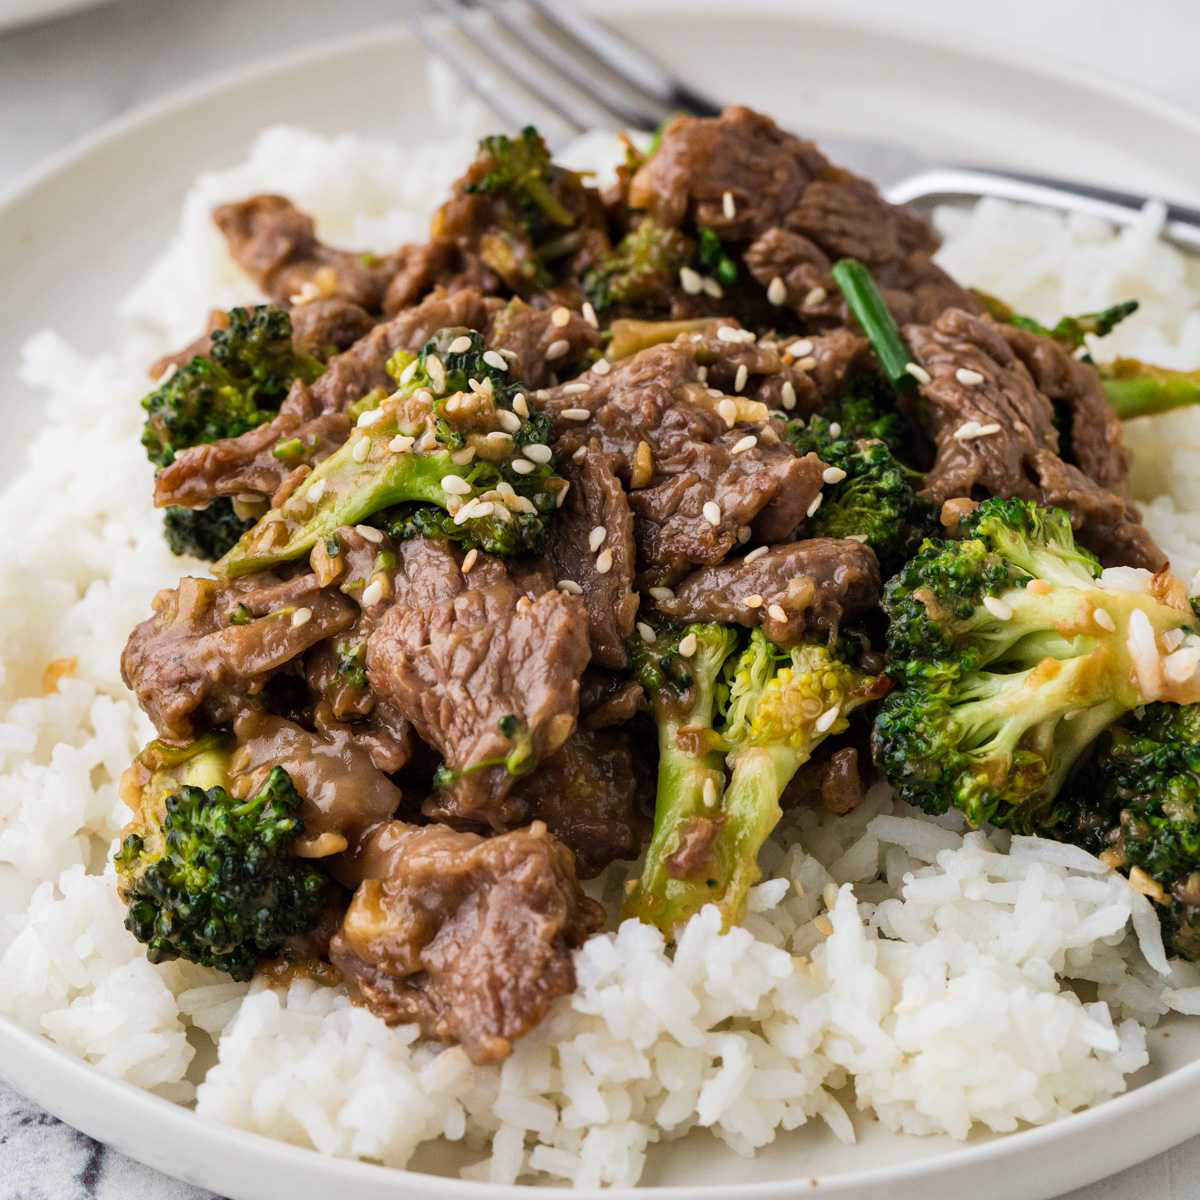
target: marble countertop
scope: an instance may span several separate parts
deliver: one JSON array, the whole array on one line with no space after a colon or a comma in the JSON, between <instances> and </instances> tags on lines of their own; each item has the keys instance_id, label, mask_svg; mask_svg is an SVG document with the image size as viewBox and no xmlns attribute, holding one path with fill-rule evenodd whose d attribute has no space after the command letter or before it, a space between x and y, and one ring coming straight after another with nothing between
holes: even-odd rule
<instances>
[{"instance_id":1,"label":"marble countertop","mask_svg":"<svg viewBox=\"0 0 1200 1200\"><path fill-rule=\"evenodd\" d=\"M271 53L402 18L413 0L343 0L335 6L316 0L211 0L195 5L176 0L117 0L42 24L0 33L0 192L36 163L111 119L183 85ZM1003 6L964 4L959 0L911 0L903 9L904 24L959 38L994 38L1028 45L1031 55L1053 53L1200 110L1200 5L1194 0L1142 0L1136 4L1074 0L1010 0ZM54 1120L0 1084L0 1200L208 1200L207 1194L146 1169ZM1062 1199L1073 1200L1196 1200L1200 1195L1200 1137L1141 1166ZM865 20L897 21L893 0L839 0L838 11ZM0 28L10 12L36 7L25 0L0 0ZM779 0L791 9L828 7L817 0ZM713 0L674 0L685 10L707 7Z\"/></svg>"}]
</instances>

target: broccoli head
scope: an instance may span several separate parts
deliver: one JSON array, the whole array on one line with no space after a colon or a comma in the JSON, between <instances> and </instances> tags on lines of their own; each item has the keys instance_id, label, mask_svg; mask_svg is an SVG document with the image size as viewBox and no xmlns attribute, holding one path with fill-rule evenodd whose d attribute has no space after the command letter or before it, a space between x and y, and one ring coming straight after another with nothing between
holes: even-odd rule
<instances>
[{"instance_id":1,"label":"broccoli head","mask_svg":"<svg viewBox=\"0 0 1200 1200\"><path fill-rule=\"evenodd\" d=\"M147 415L141 439L151 463L160 468L169 465L181 449L245 433L275 416L295 377L310 382L320 374L324 365L314 357L296 352L292 347L290 318L285 311L268 305L230 310L228 327L214 331L209 356L196 355L141 401Z\"/></svg>"},{"instance_id":2,"label":"broccoli head","mask_svg":"<svg viewBox=\"0 0 1200 1200\"><path fill-rule=\"evenodd\" d=\"M175 506L167 507L164 517L164 534L170 551L176 555L188 555L208 561L216 560L226 553L254 523L253 519L242 519L236 515L231 498L222 497L199 509L189 509Z\"/></svg>"},{"instance_id":3,"label":"broccoli head","mask_svg":"<svg viewBox=\"0 0 1200 1200\"><path fill-rule=\"evenodd\" d=\"M635 307L640 310L669 311L676 286L679 271L693 259L695 247L691 240L678 230L660 224L650 217L645 217L583 277L583 289L596 310L601 313L613 306Z\"/></svg>"},{"instance_id":4,"label":"broccoli head","mask_svg":"<svg viewBox=\"0 0 1200 1200\"><path fill-rule=\"evenodd\" d=\"M1194 700L1195 680L1171 681L1167 646L1195 623L1190 608L1168 584L1143 592L1104 587L1098 561L1075 543L1068 514L1024 500L992 498L962 522L958 541L930 539L885 587L890 673L899 686L883 705L872 732L875 759L902 799L937 814L956 806L976 825L987 822L1026 832L1042 827L1071 768L1101 733L1126 713L1154 699Z\"/></svg>"},{"instance_id":5,"label":"broccoli head","mask_svg":"<svg viewBox=\"0 0 1200 1200\"><path fill-rule=\"evenodd\" d=\"M814 416L809 423L790 421L785 434L799 455L814 452L830 467L843 473L840 480L826 487L822 506L805 522L805 535L863 540L876 552L885 577L911 553L932 526L933 510L917 493L923 477L900 462L884 440L851 438L841 428L823 415ZM867 415L859 405L859 415Z\"/></svg>"},{"instance_id":6,"label":"broccoli head","mask_svg":"<svg viewBox=\"0 0 1200 1200\"><path fill-rule=\"evenodd\" d=\"M224 739L212 736L181 750L153 743L142 754L143 787L135 816L115 856L119 891L128 908L126 928L147 947L147 958L155 963L181 958L223 971L239 981L251 978L259 961L280 954L289 938L308 932L315 924L325 901L327 882L322 872L291 853L303 826L299 814L301 799L283 768L274 768L258 792L248 800L236 800L225 788L229 749Z\"/></svg>"},{"instance_id":7,"label":"broccoli head","mask_svg":"<svg viewBox=\"0 0 1200 1200\"><path fill-rule=\"evenodd\" d=\"M398 389L361 412L352 438L319 465L290 498L252 527L217 565L216 572L231 578L299 557L338 528L372 519L401 537L425 533L453 537L465 546L505 556L541 552L548 521L565 496L566 481L557 475L548 442L552 430L547 417L531 411L498 352L487 350L481 334L454 328L438 333L417 356L399 355L391 365Z\"/></svg>"}]
</instances>

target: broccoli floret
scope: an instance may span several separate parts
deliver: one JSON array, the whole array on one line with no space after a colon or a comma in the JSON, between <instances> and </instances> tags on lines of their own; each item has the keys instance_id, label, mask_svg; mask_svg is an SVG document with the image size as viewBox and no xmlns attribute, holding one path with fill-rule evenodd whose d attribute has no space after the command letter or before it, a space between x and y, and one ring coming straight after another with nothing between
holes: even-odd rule
<instances>
[{"instance_id":1,"label":"broccoli floret","mask_svg":"<svg viewBox=\"0 0 1200 1200\"><path fill-rule=\"evenodd\" d=\"M736 260L729 255L716 232L708 228L699 228L698 233L698 254L702 273L707 273L717 280L722 286L732 286L738 281L738 269Z\"/></svg>"},{"instance_id":2,"label":"broccoli floret","mask_svg":"<svg viewBox=\"0 0 1200 1200\"><path fill-rule=\"evenodd\" d=\"M823 413L808 422L790 422L785 434L799 455L814 451L828 466L844 472L842 480L826 486L822 506L805 522L805 534L810 537L853 538L864 541L874 550L886 578L916 547L932 526L933 508L916 494L923 477L900 462L885 441L832 435L833 426ZM858 403L856 416L866 417L866 406Z\"/></svg>"},{"instance_id":3,"label":"broccoli floret","mask_svg":"<svg viewBox=\"0 0 1200 1200\"><path fill-rule=\"evenodd\" d=\"M228 327L213 332L210 356L195 356L141 401L147 415L141 439L151 463L160 468L169 465L181 449L245 433L275 416L295 377L311 383L324 369L320 360L293 350L290 319L286 311L264 304L251 309L237 308L230 310Z\"/></svg>"},{"instance_id":4,"label":"broccoli floret","mask_svg":"<svg viewBox=\"0 0 1200 1200\"><path fill-rule=\"evenodd\" d=\"M502 134L484 138L462 189L465 194L487 199L489 206L483 228L472 229L482 260L518 294L550 285L552 264L578 247L577 226L588 203L580 176L553 163L547 147L535 128L529 125L516 138ZM457 221L452 202L434 220L435 237L450 232Z\"/></svg>"},{"instance_id":5,"label":"broccoli floret","mask_svg":"<svg viewBox=\"0 0 1200 1200\"><path fill-rule=\"evenodd\" d=\"M1097 560L1075 543L1068 514L1024 500L992 498L962 522L959 541L929 539L885 588L884 608L889 620L889 672L899 685L882 707L872 732L875 759L902 799L937 814L956 806L976 825L987 822L1026 832L1042 826L1070 769L1100 734L1123 715L1152 699L1193 700L1194 683L1173 684L1163 675L1159 649L1163 635L1194 625L1191 610L1146 593L1103 588Z\"/></svg>"},{"instance_id":6,"label":"broccoli floret","mask_svg":"<svg viewBox=\"0 0 1200 1200\"><path fill-rule=\"evenodd\" d=\"M176 555L188 555L211 562L223 556L255 522L253 518L244 520L236 515L231 498L220 498L200 510L171 506L164 511L164 535L171 552Z\"/></svg>"},{"instance_id":7,"label":"broccoli floret","mask_svg":"<svg viewBox=\"0 0 1200 1200\"><path fill-rule=\"evenodd\" d=\"M226 972L238 981L251 978L259 961L281 952L289 938L308 932L316 923L326 895L327 880L320 871L292 854L293 844L304 828L298 814L302 802L283 768L274 768L256 795L240 802L225 789L229 748L224 738L210 737L181 750L154 743L141 755L140 768L146 773L136 815L115 857L119 891L128 908L126 928L147 947L147 959L156 963L182 958Z\"/></svg>"},{"instance_id":8,"label":"broccoli floret","mask_svg":"<svg viewBox=\"0 0 1200 1200\"><path fill-rule=\"evenodd\" d=\"M583 278L583 289L596 310L601 313L614 305L632 306L648 310L669 310L679 271L692 260L695 250L693 242L678 230L664 226L646 216L607 254Z\"/></svg>"},{"instance_id":9,"label":"broccoli floret","mask_svg":"<svg viewBox=\"0 0 1200 1200\"><path fill-rule=\"evenodd\" d=\"M505 556L541 553L548 521L565 495L566 481L557 475L547 442L550 424L537 413L522 418L512 408L520 391L474 331L443 330L415 357L400 355L390 365L399 389L360 417L360 426L341 448L317 466L298 491L249 530L216 567L217 574L232 578L301 556L337 528L371 519L402 537L418 535L451 536L465 546ZM534 457L525 456L534 443L543 448ZM490 434L502 438L499 456Z\"/></svg>"},{"instance_id":10,"label":"broccoli floret","mask_svg":"<svg viewBox=\"0 0 1200 1200\"><path fill-rule=\"evenodd\" d=\"M815 435L831 439L876 440L884 442L894 455L903 458L911 435L911 425L894 406L894 394L882 385L872 386L868 381L860 380L856 385L824 406L809 422Z\"/></svg>"},{"instance_id":11,"label":"broccoli floret","mask_svg":"<svg viewBox=\"0 0 1200 1200\"><path fill-rule=\"evenodd\" d=\"M690 829L703 821L717 818L724 779L722 744L714 729L722 667L737 647L737 636L731 628L711 623L661 630L652 644L638 639L631 646L631 669L649 697L658 732L659 760L653 832L640 879L626 902L625 914L653 924L668 934L717 891L672 875L671 856L679 850Z\"/></svg>"}]
</instances>

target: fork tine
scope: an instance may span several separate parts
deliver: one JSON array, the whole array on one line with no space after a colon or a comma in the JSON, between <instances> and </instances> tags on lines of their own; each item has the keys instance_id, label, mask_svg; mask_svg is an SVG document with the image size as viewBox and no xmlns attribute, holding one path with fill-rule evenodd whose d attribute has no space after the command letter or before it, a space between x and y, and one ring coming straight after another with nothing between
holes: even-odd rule
<instances>
[{"instance_id":1,"label":"fork tine","mask_svg":"<svg viewBox=\"0 0 1200 1200\"><path fill-rule=\"evenodd\" d=\"M599 62L593 55L584 60L565 49L561 42L549 36L534 24L520 21L506 0L473 0L478 7L485 9L510 38L585 95L624 127L651 131L670 115L671 111L652 98L646 96L646 103L639 104L637 94L622 95L619 89L607 85L600 77L589 73L586 68Z\"/></svg>"},{"instance_id":2,"label":"fork tine","mask_svg":"<svg viewBox=\"0 0 1200 1200\"><path fill-rule=\"evenodd\" d=\"M721 105L677 79L650 56L602 23L579 11L574 5L556 0L527 0L576 50L602 62L607 69L624 82L672 113L681 111L700 116L716 116L723 110Z\"/></svg>"},{"instance_id":3,"label":"fork tine","mask_svg":"<svg viewBox=\"0 0 1200 1200\"><path fill-rule=\"evenodd\" d=\"M473 25L471 18L472 8L460 0L431 0L432 6L450 22L459 36L477 52L502 67L517 84L576 133L583 133L592 123L568 106L562 96L553 96L531 77L528 62L520 61L507 46L498 39L487 41ZM530 122L526 119L516 123L517 128Z\"/></svg>"},{"instance_id":4,"label":"fork tine","mask_svg":"<svg viewBox=\"0 0 1200 1200\"><path fill-rule=\"evenodd\" d=\"M463 72L458 77L463 86L498 116L505 125L514 130L519 129L526 123L526 118L510 105L509 98L487 75L474 72ZM451 66L456 62L456 47L428 18L428 13L415 12L410 19L411 26L430 53Z\"/></svg>"}]
</instances>

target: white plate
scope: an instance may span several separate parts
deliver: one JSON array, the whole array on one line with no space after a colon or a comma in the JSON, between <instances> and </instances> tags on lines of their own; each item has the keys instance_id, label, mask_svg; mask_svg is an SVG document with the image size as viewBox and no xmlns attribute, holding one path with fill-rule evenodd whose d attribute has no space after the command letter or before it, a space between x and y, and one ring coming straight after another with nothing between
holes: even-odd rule
<instances>
[{"instance_id":1,"label":"white plate","mask_svg":"<svg viewBox=\"0 0 1200 1200\"><path fill-rule=\"evenodd\" d=\"M641 10L623 23L634 36L660 47L675 66L714 91L768 109L796 129L883 135L950 156L1070 173L1195 200L1200 194L1195 166L1200 124L1168 106L1095 79L995 53L760 11L743 0L732 14L690 14L686 21ZM114 305L163 244L190 180L201 167L236 163L259 127L284 120L330 133L348 130L395 139L423 136L430 124L421 52L399 31L379 31L235 75L126 120L57 159L0 202L0 260L5 266L6 294L22 301L0 324L0 362L9 377L23 338L46 325L62 329L83 349L99 349L111 328ZM1175 1019L1150 1035L1153 1061L1132 1093L1050 1127L961 1145L946 1139L898 1138L860 1120L860 1144L845 1148L814 1128L781 1138L752 1161L738 1159L703 1135L654 1150L644 1183L664 1189L657 1196L720 1195L731 1200L852 1195L859 1200L1011 1200L1042 1200L1124 1168L1200 1132L1200 1023ZM527 1189L492 1187L318 1157L310 1152L201 1122L188 1112L102 1075L0 1018L0 1076L69 1123L147 1164L236 1200L298 1200L335 1195L374 1200L439 1196L520 1197ZM0 458L15 453L37 410L38 398L5 380ZM575 1197L574 1190L541 1189L537 1195Z\"/></svg>"}]
</instances>

